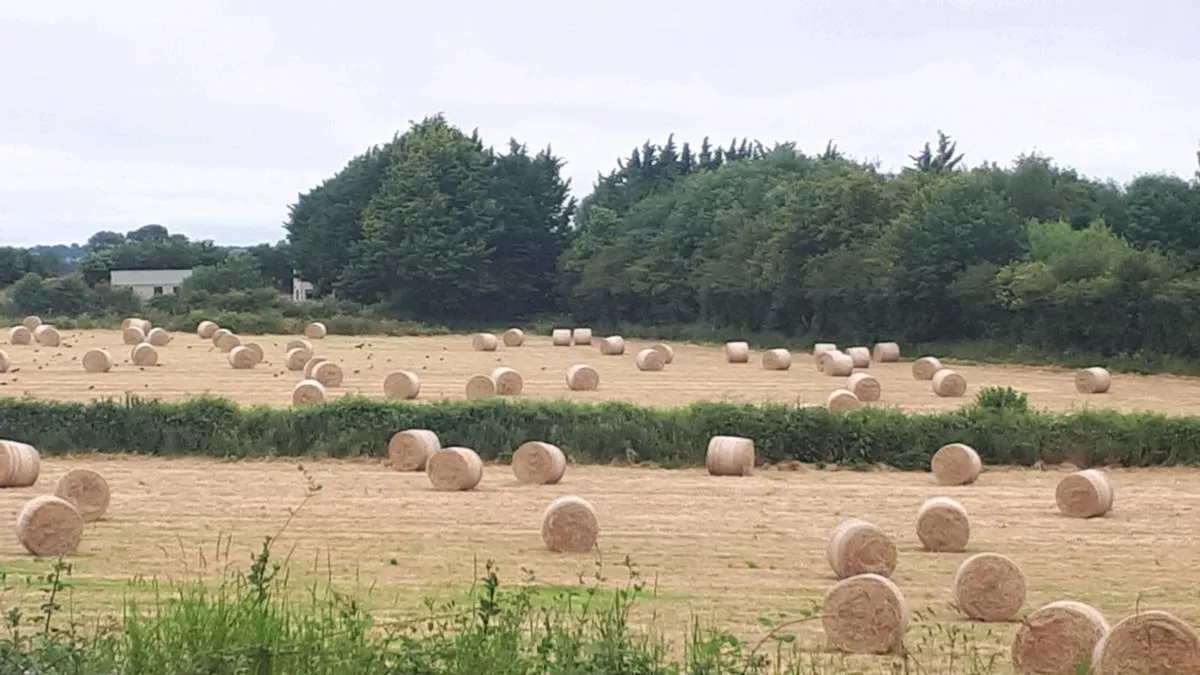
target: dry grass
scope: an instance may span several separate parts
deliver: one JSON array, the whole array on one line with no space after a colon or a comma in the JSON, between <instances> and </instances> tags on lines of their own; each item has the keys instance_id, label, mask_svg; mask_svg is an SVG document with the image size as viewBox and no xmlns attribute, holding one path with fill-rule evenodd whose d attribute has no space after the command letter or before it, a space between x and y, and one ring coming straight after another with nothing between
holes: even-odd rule
<instances>
[{"instance_id":1,"label":"dry grass","mask_svg":"<svg viewBox=\"0 0 1200 675\"><path fill-rule=\"evenodd\" d=\"M469 336L409 338L331 336L315 343L316 355L340 363L346 376L341 387L328 392L333 397L354 393L381 398L383 377L397 369L413 370L422 380L421 400L461 399L469 376L501 366L513 367L524 375L524 398L566 398L583 401L622 400L644 405L670 406L703 400L746 402L795 402L823 404L829 393L846 381L818 374L810 356L798 354L790 371L763 371L759 364L761 352L754 353L749 364L727 364L720 347L676 344L676 361L661 372L639 372L633 356L652 342L628 340L625 355L601 357L596 347L553 348L548 336L529 336L525 346L489 352L473 352ZM256 339L266 353L266 362L253 370L230 370L222 352L193 334L174 334L170 345L160 348L160 366L142 368L130 364L119 331L65 331L63 347L6 346L14 368L0 377L0 394L81 401L129 393L172 401L203 393L222 395L242 403L286 405L301 374L284 369L284 346L290 336L263 336ZM1087 396L1075 392L1073 371L1019 367L954 366L970 383L963 399L941 399L931 392L929 383L912 379L909 363L872 364L869 370L882 384L882 398L875 406L895 406L918 412L950 409L969 403L980 387L1010 386L1027 394L1033 407L1061 411L1088 407L1200 414L1200 390L1196 379L1167 376L1115 375L1111 394ZM112 372L101 375L84 373L77 360L91 347L104 347L122 356ZM564 381L566 368L575 363L587 363L599 371L601 384L598 391L568 391Z\"/></svg>"}]
</instances>

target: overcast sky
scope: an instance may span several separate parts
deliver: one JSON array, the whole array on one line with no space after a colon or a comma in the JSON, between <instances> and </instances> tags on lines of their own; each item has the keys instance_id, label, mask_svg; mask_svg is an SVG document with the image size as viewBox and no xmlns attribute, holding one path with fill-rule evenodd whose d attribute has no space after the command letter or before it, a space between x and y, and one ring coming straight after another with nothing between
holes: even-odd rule
<instances>
[{"instance_id":1,"label":"overcast sky","mask_svg":"<svg viewBox=\"0 0 1200 675\"><path fill-rule=\"evenodd\" d=\"M1200 7L1189 0L992 0L738 0L607 0L599 2L341 0L188 1L0 0L0 246L81 241L100 228L127 231L149 222L228 245L280 240L288 205L368 146L386 141L410 122L439 111L462 128L478 127L487 143L502 146L512 136L536 148L552 143L580 196L636 144L675 132L679 140L750 138L796 141L802 150L816 152L831 138L847 153L896 169L940 128L955 137L971 165L987 159L1008 163L1020 152L1038 150L1088 175L1126 180L1140 173L1169 172L1192 177L1200 135Z\"/></svg>"}]
</instances>

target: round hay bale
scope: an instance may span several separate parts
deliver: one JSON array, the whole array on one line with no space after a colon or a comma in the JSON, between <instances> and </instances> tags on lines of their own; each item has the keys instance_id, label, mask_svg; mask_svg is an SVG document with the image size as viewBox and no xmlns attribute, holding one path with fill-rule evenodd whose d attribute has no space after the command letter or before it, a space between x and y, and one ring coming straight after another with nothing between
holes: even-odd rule
<instances>
[{"instance_id":1,"label":"round hay bale","mask_svg":"<svg viewBox=\"0 0 1200 675\"><path fill-rule=\"evenodd\" d=\"M912 372L914 379L927 381L932 380L936 372L940 371L944 367L936 357L926 356L915 360L912 365Z\"/></svg>"},{"instance_id":2,"label":"round hay bale","mask_svg":"<svg viewBox=\"0 0 1200 675\"><path fill-rule=\"evenodd\" d=\"M1092 367L1081 370L1077 372L1074 379L1075 387L1078 393L1087 394L1098 394L1107 393L1111 386L1111 375L1106 369L1099 367Z\"/></svg>"},{"instance_id":3,"label":"round hay bale","mask_svg":"<svg viewBox=\"0 0 1200 675\"><path fill-rule=\"evenodd\" d=\"M216 345L219 350L227 353L231 351L236 347L241 346L241 341L239 337L232 333L227 333L216 339Z\"/></svg>"},{"instance_id":4,"label":"round hay bale","mask_svg":"<svg viewBox=\"0 0 1200 675\"><path fill-rule=\"evenodd\" d=\"M15 441L0 441L0 487L29 487L36 483L40 474L40 453L31 445Z\"/></svg>"},{"instance_id":5,"label":"round hay bale","mask_svg":"<svg viewBox=\"0 0 1200 675\"><path fill-rule=\"evenodd\" d=\"M475 375L468 380L465 387L465 395L468 400L473 400L491 397L496 394L496 386L495 382L490 376L482 375Z\"/></svg>"},{"instance_id":6,"label":"round hay bale","mask_svg":"<svg viewBox=\"0 0 1200 675\"><path fill-rule=\"evenodd\" d=\"M939 448L933 455L931 459L931 470L940 485L967 485L975 482L982 472L982 462L977 452L971 447L961 443L950 443Z\"/></svg>"},{"instance_id":7,"label":"round hay bale","mask_svg":"<svg viewBox=\"0 0 1200 675\"><path fill-rule=\"evenodd\" d=\"M304 336L310 340L323 339L327 334L327 328L325 324L321 322L311 322L304 328Z\"/></svg>"},{"instance_id":8,"label":"round hay bale","mask_svg":"<svg viewBox=\"0 0 1200 675\"><path fill-rule=\"evenodd\" d=\"M304 349L314 353L314 346L309 340L302 338L293 338L288 341L285 346L285 353L295 349Z\"/></svg>"},{"instance_id":9,"label":"round hay bale","mask_svg":"<svg viewBox=\"0 0 1200 675\"><path fill-rule=\"evenodd\" d=\"M285 362L286 368L290 371L302 371L309 360L313 358L312 351L304 348L295 348L290 350L286 353Z\"/></svg>"},{"instance_id":10,"label":"round hay bale","mask_svg":"<svg viewBox=\"0 0 1200 675\"><path fill-rule=\"evenodd\" d=\"M569 367L566 372L566 383L569 390L576 391L593 391L598 389L599 381L599 376L597 371L593 368L585 364L576 364Z\"/></svg>"},{"instance_id":11,"label":"round hay bale","mask_svg":"<svg viewBox=\"0 0 1200 675\"><path fill-rule=\"evenodd\" d=\"M785 371L790 369L791 363L791 355L789 351L785 349L771 349L763 353L762 360L762 368L766 370L779 371Z\"/></svg>"},{"instance_id":12,"label":"round hay bale","mask_svg":"<svg viewBox=\"0 0 1200 675\"><path fill-rule=\"evenodd\" d=\"M17 517L16 529L19 541L30 553L40 557L54 557L76 555L82 537L84 521L78 510L70 502L53 495L41 495L30 500L22 508Z\"/></svg>"},{"instance_id":13,"label":"round hay bale","mask_svg":"<svg viewBox=\"0 0 1200 675\"><path fill-rule=\"evenodd\" d=\"M261 363L265 360L265 355L264 351L260 345L254 342L242 343L241 347L249 350L254 356L256 365Z\"/></svg>"},{"instance_id":14,"label":"round hay bale","mask_svg":"<svg viewBox=\"0 0 1200 675\"><path fill-rule=\"evenodd\" d=\"M481 481L483 470L482 461L473 450L461 447L447 447L433 452L427 458L425 472L431 484L436 490L449 491L464 491L474 489Z\"/></svg>"},{"instance_id":15,"label":"round hay bale","mask_svg":"<svg viewBox=\"0 0 1200 675\"><path fill-rule=\"evenodd\" d=\"M594 507L587 501L577 496L569 495L560 497L551 502L543 514L542 521L542 539L548 549L555 552L568 553L587 553L595 547L599 532L599 526Z\"/></svg>"},{"instance_id":16,"label":"round hay bale","mask_svg":"<svg viewBox=\"0 0 1200 675\"><path fill-rule=\"evenodd\" d=\"M210 338L211 341L214 346L219 346L219 342L224 336L232 334L232 331L224 328L219 328L215 331L214 331Z\"/></svg>"},{"instance_id":17,"label":"round hay bale","mask_svg":"<svg viewBox=\"0 0 1200 675\"><path fill-rule=\"evenodd\" d=\"M861 402L874 402L880 400L881 396L881 385L875 377L867 373L853 373L847 380L846 388L854 393Z\"/></svg>"},{"instance_id":18,"label":"round hay bale","mask_svg":"<svg viewBox=\"0 0 1200 675\"><path fill-rule=\"evenodd\" d=\"M441 449L440 441L435 432L424 429L410 429L397 432L390 439L387 448L389 463L394 470L401 471L424 471L429 456Z\"/></svg>"},{"instance_id":19,"label":"round hay bale","mask_svg":"<svg viewBox=\"0 0 1200 675\"><path fill-rule=\"evenodd\" d=\"M154 366L158 363L158 351L152 344L146 343L142 343L133 347L130 353L130 359L133 364L137 366L149 367Z\"/></svg>"},{"instance_id":20,"label":"round hay bale","mask_svg":"<svg viewBox=\"0 0 1200 675\"><path fill-rule=\"evenodd\" d=\"M965 378L954 371L949 369L943 368L935 373L931 381L931 388L936 395L940 397L961 397L966 393L967 385Z\"/></svg>"},{"instance_id":21,"label":"round hay bale","mask_svg":"<svg viewBox=\"0 0 1200 675\"><path fill-rule=\"evenodd\" d=\"M502 341L505 347L518 347L523 345L525 340L525 334L520 328L511 328L502 333Z\"/></svg>"},{"instance_id":22,"label":"round hay bale","mask_svg":"<svg viewBox=\"0 0 1200 675\"><path fill-rule=\"evenodd\" d=\"M814 344L812 353L815 362L819 358L821 354L831 351L838 351L838 346L834 343L825 343L819 342Z\"/></svg>"},{"instance_id":23,"label":"round hay bale","mask_svg":"<svg viewBox=\"0 0 1200 675\"><path fill-rule=\"evenodd\" d=\"M1055 497L1058 508L1064 516L1076 518L1088 518L1104 516L1113 506L1114 490L1106 475L1098 469L1088 469L1073 473L1061 479L1056 488Z\"/></svg>"},{"instance_id":24,"label":"round hay bale","mask_svg":"<svg viewBox=\"0 0 1200 675\"><path fill-rule=\"evenodd\" d=\"M570 329L554 329L551 334L552 340L552 345L558 347L568 347L572 345L572 333Z\"/></svg>"},{"instance_id":25,"label":"round hay bale","mask_svg":"<svg viewBox=\"0 0 1200 675\"><path fill-rule=\"evenodd\" d=\"M559 482L565 473L567 465L565 455L559 447L548 443L537 441L528 441L515 450L511 462L513 472L519 482L533 484L554 484Z\"/></svg>"},{"instance_id":26,"label":"round hay bale","mask_svg":"<svg viewBox=\"0 0 1200 675\"><path fill-rule=\"evenodd\" d=\"M7 353L0 349L0 373L4 373L7 372L11 364Z\"/></svg>"},{"instance_id":27,"label":"round hay bale","mask_svg":"<svg viewBox=\"0 0 1200 675\"><path fill-rule=\"evenodd\" d=\"M197 326L196 333L199 338L207 340L211 339L215 333L220 329L219 325L214 322L207 320L203 320Z\"/></svg>"},{"instance_id":28,"label":"round hay bale","mask_svg":"<svg viewBox=\"0 0 1200 675\"><path fill-rule=\"evenodd\" d=\"M610 336L599 339L599 350L602 355L614 356L618 356L623 354L625 350L625 344L622 336Z\"/></svg>"},{"instance_id":29,"label":"round hay bale","mask_svg":"<svg viewBox=\"0 0 1200 675\"><path fill-rule=\"evenodd\" d=\"M817 369L824 374L835 377L843 377L851 375L854 369L854 361L849 355L843 352L835 350L831 350L822 353L817 360Z\"/></svg>"},{"instance_id":30,"label":"round hay bale","mask_svg":"<svg viewBox=\"0 0 1200 675\"><path fill-rule=\"evenodd\" d=\"M673 363L674 357L674 350L669 344L663 343L654 343L650 348L660 352L662 355L665 363L669 364Z\"/></svg>"},{"instance_id":31,"label":"round hay bale","mask_svg":"<svg viewBox=\"0 0 1200 675\"><path fill-rule=\"evenodd\" d=\"M128 328L134 324L135 319L128 317L121 321L119 328L123 331Z\"/></svg>"},{"instance_id":32,"label":"round hay bale","mask_svg":"<svg viewBox=\"0 0 1200 675\"><path fill-rule=\"evenodd\" d=\"M710 475L719 476L752 476L756 461L754 441L748 438L718 435L711 438L708 444L706 454L706 469Z\"/></svg>"},{"instance_id":33,"label":"round hay bale","mask_svg":"<svg viewBox=\"0 0 1200 675\"><path fill-rule=\"evenodd\" d=\"M873 524L859 518L851 518L842 521L835 529L828 543L827 550L827 559L832 569L839 579L843 579L862 574L876 574L889 578L894 571L897 563L897 549L891 538L879 528Z\"/></svg>"},{"instance_id":34,"label":"round hay bale","mask_svg":"<svg viewBox=\"0 0 1200 675\"><path fill-rule=\"evenodd\" d=\"M50 347L58 347L61 342L61 337L56 328L48 324L41 324L33 332L34 339L39 345Z\"/></svg>"},{"instance_id":35,"label":"round hay bale","mask_svg":"<svg viewBox=\"0 0 1200 675\"><path fill-rule=\"evenodd\" d=\"M237 369L252 369L257 365L258 361L254 352L245 346L237 346L230 351L227 356L228 361L232 368Z\"/></svg>"},{"instance_id":36,"label":"round hay bale","mask_svg":"<svg viewBox=\"0 0 1200 675\"><path fill-rule=\"evenodd\" d=\"M918 510L916 522L917 535L925 550L935 552L960 552L965 550L970 534L970 526L968 514L964 507L957 501L948 497L935 497L925 501Z\"/></svg>"},{"instance_id":37,"label":"round hay bale","mask_svg":"<svg viewBox=\"0 0 1200 675\"><path fill-rule=\"evenodd\" d=\"M305 379L297 383L293 389L292 396L292 403L297 406L321 403L325 398L325 388L320 382L310 379Z\"/></svg>"},{"instance_id":38,"label":"round hay bale","mask_svg":"<svg viewBox=\"0 0 1200 675\"><path fill-rule=\"evenodd\" d=\"M145 342L146 336L140 327L136 326L130 326L122 330L122 336L124 344L129 345L136 345Z\"/></svg>"},{"instance_id":39,"label":"round hay bale","mask_svg":"<svg viewBox=\"0 0 1200 675\"><path fill-rule=\"evenodd\" d=\"M344 377L342 368L336 363L329 361L324 361L312 368L312 372L311 379L318 381L325 387L329 388L338 387L342 385Z\"/></svg>"},{"instance_id":40,"label":"round hay bale","mask_svg":"<svg viewBox=\"0 0 1200 675\"><path fill-rule=\"evenodd\" d=\"M146 335L146 341L153 346L160 347L168 345L171 340L171 335L164 328L154 327Z\"/></svg>"},{"instance_id":41,"label":"round hay bale","mask_svg":"<svg viewBox=\"0 0 1200 675\"><path fill-rule=\"evenodd\" d=\"M481 351L488 352L495 351L499 345L499 338L495 335L491 333L478 333L472 336L471 343L473 351Z\"/></svg>"},{"instance_id":42,"label":"round hay bale","mask_svg":"<svg viewBox=\"0 0 1200 675\"><path fill-rule=\"evenodd\" d=\"M591 346L593 339L593 331L589 328L584 327L582 328L576 328L572 330L572 341L575 346Z\"/></svg>"},{"instance_id":43,"label":"round hay bale","mask_svg":"<svg viewBox=\"0 0 1200 675\"><path fill-rule=\"evenodd\" d=\"M1080 602L1065 600L1048 603L1029 614L1021 623L1013 639L1011 655L1015 671L1018 675L1074 675L1078 665L1089 666L1097 643L1110 631L1109 623L1096 608Z\"/></svg>"},{"instance_id":44,"label":"round hay bale","mask_svg":"<svg viewBox=\"0 0 1200 675\"><path fill-rule=\"evenodd\" d=\"M863 654L885 654L898 651L910 622L910 610L899 588L889 579L881 575L868 573L844 579L828 591L823 601L821 620L830 648L845 652Z\"/></svg>"},{"instance_id":45,"label":"round hay bale","mask_svg":"<svg viewBox=\"0 0 1200 675\"><path fill-rule=\"evenodd\" d=\"M85 468L78 468L70 471L58 481L54 494L72 504L78 511L84 522L91 522L101 519L107 511L111 497L108 483L99 472Z\"/></svg>"},{"instance_id":46,"label":"round hay bale","mask_svg":"<svg viewBox=\"0 0 1200 675\"><path fill-rule=\"evenodd\" d=\"M100 373L110 371L113 366L113 359L111 355L107 350L100 348L94 348L87 350L81 359L82 366L85 371L91 373Z\"/></svg>"},{"instance_id":47,"label":"round hay bale","mask_svg":"<svg viewBox=\"0 0 1200 675\"><path fill-rule=\"evenodd\" d=\"M1023 573L1015 562L1006 556L994 553L980 553L968 558L961 563L956 572L954 583L955 602L962 613L972 619L990 622L1008 621L1016 616L1025 602L1026 585Z\"/></svg>"},{"instance_id":48,"label":"round hay bale","mask_svg":"<svg viewBox=\"0 0 1200 675\"><path fill-rule=\"evenodd\" d=\"M1165 611L1149 610L1127 617L1118 622L1096 644L1091 661L1092 675L1129 675L1145 673L1180 674L1200 673L1200 638L1192 627L1175 616Z\"/></svg>"},{"instance_id":49,"label":"round hay bale","mask_svg":"<svg viewBox=\"0 0 1200 675\"><path fill-rule=\"evenodd\" d=\"M9 343L13 345L30 345L33 339L31 330L24 326L16 326L11 329L9 335Z\"/></svg>"},{"instance_id":50,"label":"round hay bale","mask_svg":"<svg viewBox=\"0 0 1200 675\"><path fill-rule=\"evenodd\" d=\"M895 342L880 342L875 344L872 350L872 357L874 361L881 363L888 363L899 362L901 354L899 345Z\"/></svg>"},{"instance_id":51,"label":"round hay bale","mask_svg":"<svg viewBox=\"0 0 1200 675\"><path fill-rule=\"evenodd\" d=\"M666 364L663 352L652 348L647 348L638 352L635 357L635 363L639 371L662 371Z\"/></svg>"},{"instance_id":52,"label":"round hay bale","mask_svg":"<svg viewBox=\"0 0 1200 675\"><path fill-rule=\"evenodd\" d=\"M32 333L38 326L42 325L42 321L39 316L33 315L28 315L22 319L21 324L22 326Z\"/></svg>"},{"instance_id":53,"label":"round hay bale","mask_svg":"<svg viewBox=\"0 0 1200 675\"><path fill-rule=\"evenodd\" d=\"M825 406L827 410L833 413L838 413L845 412L856 409L860 406L860 400L854 392L846 389L836 389L828 395Z\"/></svg>"},{"instance_id":54,"label":"round hay bale","mask_svg":"<svg viewBox=\"0 0 1200 675\"><path fill-rule=\"evenodd\" d=\"M724 348L724 352L727 363L749 363L750 350L748 343L743 341L734 341L725 343Z\"/></svg>"},{"instance_id":55,"label":"round hay bale","mask_svg":"<svg viewBox=\"0 0 1200 675\"><path fill-rule=\"evenodd\" d=\"M414 399L419 396L421 385L418 375L410 371L401 370L388 374L383 381L384 396L389 399Z\"/></svg>"},{"instance_id":56,"label":"round hay bale","mask_svg":"<svg viewBox=\"0 0 1200 675\"><path fill-rule=\"evenodd\" d=\"M523 389L523 379L520 373L514 369L506 367L496 367L491 373L490 377L495 384L495 392L500 395L509 396L520 395Z\"/></svg>"},{"instance_id":57,"label":"round hay bale","mask_svg":"<svg viewBox=\"0 0 1200 675\"><path fill-rule=\"evenodd\" d=\"M305 379L313 379L313 370L319 365L327 361L326 358L314 356L305 363L301 373Z\"/></svg>"},{"instance_id":58,"label":"round hay bale","mask_svg":"<svg viewBox=\"0 0 1200 675\"><path fill-rule=\"evenodd\" d=\"M844 353L848 355L852 360L852 364L854 368L869 368L871 361L871 350L864 346L849 347Z\"/></svg>"}]
</instances>

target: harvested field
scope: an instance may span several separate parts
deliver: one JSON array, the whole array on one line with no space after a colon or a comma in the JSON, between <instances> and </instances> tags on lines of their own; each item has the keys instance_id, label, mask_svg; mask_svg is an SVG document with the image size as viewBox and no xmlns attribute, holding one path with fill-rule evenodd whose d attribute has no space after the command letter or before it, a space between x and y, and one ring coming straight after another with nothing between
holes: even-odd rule
<instances>
[{"instance_id":1,"label":"harvested field","mask_svg":"<svg viewBox=\"0 0 1200 675\"><path fill-rule=\"evenodd\" d=\"M828 535L842 518L862 517L876 524L896 540L900 560L893 577L915 612L908 644L919 651L933 648L921 637L936 629L959 632L998 658L996 673L1009 673L1007 653L1017 623L980 624L965 620L950 607L955 569L964 558L979 552L999 552L1018 561L1028 580L1028 598L1021 615L1053 600L1072 599L1093 604L1114 621L1140 607L1168 610L1197 627L1200 621L1193 571L1200 543L1192 534L1200 508L1193 469L1111 470L1118 497L1112 515L1084 521L1057 514L1054 489L1067 470L990 469L973 486L941 487L926 473L764 470L745 478L712 478L702 471L572 466L558 486L519 484L508 466L487 465L482 483L472 492L436 492L422 473L394 472L378 462L318 461L304 466L322 489L298 513L275 550L294 559L293 583L327 576L389 616L418 614L423 596L460 597L487 559L497 561L503 583L520 583L523 567L535 571L537 583L559 590L595 577L596 556L550 554L541 543L540 522L545 505L562 494L578 494L593 503L599 515L604 587L624 585L629 575L618 563L628 555L656 594L637 615L644 621L653 608L660 627L678 636L693 616L756 640L767 632L758 620L803 617L836 581L824 557ZM79 612L116 609L126 594L151 593L148 584L129 584L130 578L184 578L227 564L244 571L263 536L275 534L305 494L305 479L293 461L230 462L91 456L46 459L36 487L0 491L0 509L12 519L27 498L46 492L72 467L100 470L113 490L107 519L88 524L63 603ZM959 500L972 516L971 540L965 553L922 552L913 527L917 510L925 499L941 494ZM50 561L34 561L11 534L0 540L0 558L11 579L47 570ZM792 626L802 646L824 645L819 621ZM16 583L8 601L44 602L41 592ZM234 538L227 552L218 543L222 534ZM882 657L864 657L867 663L884 664Z\"/></svg>"},{"instance_id":2,"label":"harvested field","mask_svg":"<svg viewBox=\"0 0 1200 675\"><path fill-rule=\"evenodd\" d=\"M514 367L524 378L523 398L553 398L583 401L617 400L662 407L705 401L800 403L824 404L829 392L845 384L846 378L827 376L817 372L810 355L797 353L789 371L767 371L760 368L761 351L754 352L748 364L728 364L720 347L675 343L675 361L660 372L640 372L634 364L635 355L653 342L629 340L622 356L601 356L597 347L553 348L549 336L528 336L524 346L488 352L473 351L470 335L429 337L330 336L315 343L315 355L339 363L346 377L340 387L328 389L329 399L353 393L382 398L382 382L387 373L405 368L421 377L421 400L463 399L466 380L500 366ZM131 365L119 331L64 331L62 346L6 345L12 368L0 376L0 395L84 401L99 397L119 397L126 393L174 401L202 393L221 395L246 404L288 405L301 373L286 370L283 347L292 336L255 336L267 356L263 364L248 370L233 370L216 346L191 334L173 334L171 344L159 348L159 366L143 367ZM1114 375L1111 393L1089 396L1076 393L1073 370L953 365L969 384L964 398L938 398L927 382L912 379L909 363L873 363L868 371L880 381L883 396L874 406L893 406L916 412L947 410L971 403L976 392L984 386L1009 386L1027 394L1033 407L1060 411L1095 408L1186 414L1200 413L1200 379L1168 376ZM564 380L566 368L579 362L593 366L601 376L597 391L568 391ZM79 361L88 348L106 348L119 358L111 373L86 374Z\"/></svg>"}]
</instances>

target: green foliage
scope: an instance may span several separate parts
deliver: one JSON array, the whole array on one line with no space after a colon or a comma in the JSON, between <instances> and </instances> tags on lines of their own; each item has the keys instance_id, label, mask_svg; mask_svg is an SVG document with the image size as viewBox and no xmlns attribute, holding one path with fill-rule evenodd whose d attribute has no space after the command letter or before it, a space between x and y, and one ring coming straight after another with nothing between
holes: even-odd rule
<instances>
[{"instance_id":1,"label":"green foliage","mask_svg":"<svg viewBox=\"0 0 1200 675\"><path fill-rule=\"evenodd\" d=\"M977 394L975 400L975 407L982 409L1018 413L1029 413L1028 397L1023 393L1017 391L1010 387L1000 387L992 386L982 388Z\"/></svg>"}]
</instances>

